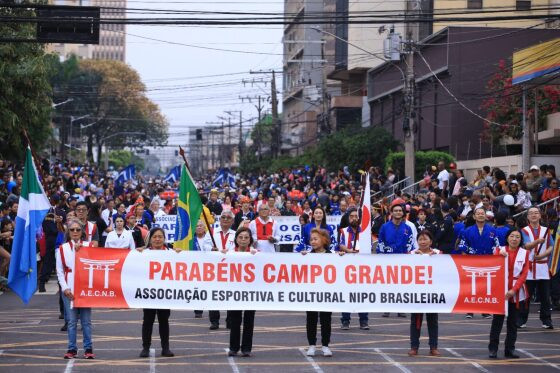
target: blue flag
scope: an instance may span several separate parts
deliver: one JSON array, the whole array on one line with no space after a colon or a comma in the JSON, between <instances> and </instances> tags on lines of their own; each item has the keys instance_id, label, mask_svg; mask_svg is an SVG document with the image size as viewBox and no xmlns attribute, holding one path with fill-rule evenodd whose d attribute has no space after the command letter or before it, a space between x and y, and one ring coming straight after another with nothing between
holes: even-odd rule
<instances>
[{"instance_id":1,"label":"blue flag","mask_svg":"<svg viewBox=\"0 0 560 373\"><path fill-rule=\"evenodd\" d=\"M177 182L180 178L181 172L181 166L175 166L170 170L168 174L163 180L164 182L173 183Z\"/></svg>"},{"instance_id":2,"label":"blue flag","mask_svg":"<svg viewBox=\"0 0 560 373\"><path fill-rule=\"evenodd\" d=\"M217 186L218 187L222 185L227 183L230 187L235 188L235 176L230 171L228 168L223 168L218 171L217 177L214 180L212 184L213 186Z\"/></svg>"},{"instance_id":3,"label":"blue flag","mask_svg":"<svg viewBox=\"0 0 560 373\"><path fill-rule=\"evenodd\" d=\"M37 248L36 244L37 240L36 236L38 231L41 227L43 221L51 206L38 177L37 171L33 162L30 148L28 147L26 153L26 157L23 176L22 187L17 214L11 256L8 280L8 286L27 304L36 290L37 280Z\"/></svg>"},{"instance_id":4,"label":"blue flag","mask_svg":"<svg viewBox=\"0 0 560 373\"><path fill-rule=\"evenodd\" d=\"M119 174L115 181L115 185L120 185L124 183L129 180L133 180L135 173L135 166L132 164L122 170Z\"/></svg>"}]
</instances>

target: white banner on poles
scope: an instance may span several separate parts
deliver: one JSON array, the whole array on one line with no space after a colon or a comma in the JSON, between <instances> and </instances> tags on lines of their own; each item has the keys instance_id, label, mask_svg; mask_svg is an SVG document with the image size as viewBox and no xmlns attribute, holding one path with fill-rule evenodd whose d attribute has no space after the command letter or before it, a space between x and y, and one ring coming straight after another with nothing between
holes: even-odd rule
<instances>
[{"instance_id":1,"label":"white banner on poles","mask_svg":"<svg viewBox=\"0 0 560 373\"><path fill-rule=\"evenodd\" d=\"M274 216L273 219L279 223L280 240L278 244L295 244L299 242L301 233L301 227L299 223L299 217L295 216ZM176 221L176 215L164 215L155 218L155 223L152 224L153 227L161 227L165 232L167 242L174 242L175 227ZM340 222L341 216L327 216L327 223L336 233L336 227ZM218 226L217 221L214 226L214 227Z\"/></svg>"}]
</instances>

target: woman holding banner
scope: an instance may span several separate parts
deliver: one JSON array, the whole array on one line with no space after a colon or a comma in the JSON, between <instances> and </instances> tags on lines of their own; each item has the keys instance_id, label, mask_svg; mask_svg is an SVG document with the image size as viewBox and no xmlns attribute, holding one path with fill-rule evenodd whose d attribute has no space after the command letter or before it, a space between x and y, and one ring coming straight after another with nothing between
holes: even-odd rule
<instances>
[{"instance_id":1,"label":"woman holding banner","mask_svg":"<svg viewBox=\"0 0 560 373\"><path fill-rule=\"evenodd\" d=\"M523 248L523 237L519 229L513 228L506 235L506 239L507 245L496 249L494 254L507 257L508 263L508 290L505 296L508 301L507 332L505 342L505 357L512 359L519 358L519 355L515 354L515 344L517 336L517 322L518 312L520 308L525 306L525 301L529 295L525 283L529 270L529 251ZM499 343L499 338L504 322L505 316L494 314L490 332L489 355L490 358L496 359Z\"/></svg>"},{"instance_id":2,"label":"woman holding banner","mask_svg":"<svg viewBox=\"0 0 560 373\"><path fill-rule=\"evenodd\" d=\"M227 317L230 323L230 336L228 356L236 356L241 348L242 357L250 357L251 355L253 335L254 325L255 311L238 311L235 310L227 312ZM251 229L243 227L238 229L235 235L235 252L249 252L254 255L259 251L256 249L252 248L253 240ZM243 323L243 333L241 337L241 323ZM222 253L227 253L227 249L223 249Z\"/></svg>"},{"instance_id":3,"label":"woman holding banner","mask_svg":"<svg viewBox=\"0 0 560 373\"><path fill-rule=\"evenodd\" d=\"M313 209L311 217L312 221L304 226L302 232L299 244L295 248L295 252L310 251L311 249L310 241L311 235L311 231L314 229L319 229L327 231L330 237L328 246L331 251L338 250L336 242L337 242L332 229L327 224L327 217L325 211L322 207L318 206Z\"/></svg>"},{"instance_id":4,"label":"woman holding banner","mask_svg":"<svg viewBox=\"0 0 560 373\"><path fill-rule=\"evenodd\" d=\"M309 347L307 351L307 356L315 356L316 351L317 331L317 324L320 319L321 326L321 333L322 345L321 349L324 357L332 357L332 352L328 346L330 342L331 330L331 320L332 312L328 312L306 311L306 328ZM332 253L329 247L331 242L329 231L323 229L313 228L310 233L310 250L304 250L300 252L304 255L310 253ZM342 255L345 253L341 250L338 255Z\"/></svg>"},{"instance_id":5,"label":"woman holding banner","mask_svg":"<svg viewBox=\"0 0 560 373\"><path fill-rule=\"evenodd\" d=\"M142 340L142 346L143 348L139 356L143 358L149 357L152 337L153 325L157 314L159 328L159 333L162 347L161 356L166 357L173 357L174 355L169 348L169 325L170 309L143 309ZM165 244L165 233L162 228L156 227L151 230L148 237L148 247L145 249L154 250L169 250Z\"/></svg>"},{"instance_id":6,"label":"woman holding banner","mask_svg":"<svg viewBox=\"0 0 560 373\"><path fill-rule=\"evenodd\" d=\"M80 318L83 333L84 359L95 359L92 347L91 308L80 308L72 307L71 303L74 299L73 293L75 254L82 246L89 246L91 242L83 241L85 234L82 223L78 219L69 221L67 228L65 237L67 242L62 244L56 252L56 270L61 290L65 313L68 320L67 332L68 336L68 349L63 359L74 359L77 355L77 319Z\"/></svg>"},{"instance_id":7,"label":"woman holding banner","mask_svg":"<svg viewBox=\"0 0 560 373\"><path fill-rule=\"evenodd\" d=\"M410 336L411 348L407 355L414 356L418 355L419 343L423 314L421 313L411 313ZM441 355L437 348L438 344L438 313L426 313L426 318L428 329L430 353L431 356L441 356ZM411 251L410 254L429 255L440 254L440 251L432 248L433 236L429 230L423 230L417 235L418 248Z\"/></svg>"}]
</instances>

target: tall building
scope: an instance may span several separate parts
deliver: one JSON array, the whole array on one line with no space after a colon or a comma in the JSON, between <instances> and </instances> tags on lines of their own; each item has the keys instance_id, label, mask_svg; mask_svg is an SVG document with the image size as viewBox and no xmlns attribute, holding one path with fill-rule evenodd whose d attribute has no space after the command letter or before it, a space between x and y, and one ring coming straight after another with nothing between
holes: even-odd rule
<instances>
[{"instance_id":1,"label":"tall building","mask_svg":"<svg viewBox=\"0 0 560 373\"><path fill-rule=\"evenodd\" d=\"M125 62L126 58L126 37L124 24L100 24L100 33L99 44L95 45L91 44L66 44L62 43L52 44L49 49L60 55L62 59L66 59L71 55L75 55L80 59L101 59L116 60ZM101 12L102 19L119 18L124 18L127 4L127 0L55 0L51 3L57 5L80 6L97 6L102 7Z\"/></svg>"},{"instance_id":2,"label":"tall building","mask_svg":"<svg viewBox=\"0 0 560 373\"><path fill-rule=\"evenodd\" d=\"M306 147L314 144L317 138L317 115L323 111L323 98L326 91L326 84L323 74L323 69L326 62L323 57L323 35L315 29L318 25L293 23L298 19L302 19L307 14L319 13L323 11L323 2L315 0L285 0L284 15L292 22L285 26L283 38L284 51L283 56L283 100L281 153L297 154L303 151Z\"/></svg>"}]
</instances>

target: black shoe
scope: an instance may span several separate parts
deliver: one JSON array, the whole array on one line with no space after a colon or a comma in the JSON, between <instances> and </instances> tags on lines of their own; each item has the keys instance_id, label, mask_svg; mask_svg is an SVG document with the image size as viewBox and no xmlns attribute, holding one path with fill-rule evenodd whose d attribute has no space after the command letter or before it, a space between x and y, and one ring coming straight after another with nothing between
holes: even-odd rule
<instances>
[{"instance_id":1,"label":"black shoe","mask_svg":"<svg viewBox=\"0 0 560 373\"><path fill-rule=\"evenodd\" d=\"M211 330L215 330L219 329L219 324L217 323L212 323L210 327L208 328Z\"/></svg>"},{"instance_id":2,"label":"black shoe","mask_svg":"<svg viewBox=\"0 0 560 373\"><path fill-rule=\"evenodd\" d=\"M64 314L61 313L61 315L60 313L58 319L62 319L60 320L64 319Z\"/></svg>"},{"instance_id":3,"label":"black shoe","mask_svg":"<svg viewBox=\"0 0 560 373\"><path fill-rule=\"evenodd\" d=\"M497 359L497 351L495 350L491 351L493 350L489 351L489 358L493 359Z\"/></svg>"},{"instance_id":4,"label":"black shoe","mask_svg":"<svg viewBox=\"0 0 560 373\"><path fill-rule=\"evenodd\" d=\"M143 348L140 354L139 353L139 357L144 358L150 357L149 356L150 353L149 348Z\"/></svg>"},{"instance_id":5,"label":"black shoe","mask_svg":"<svg viewBox=\"0 0 560 373\"><path fill-rule=\"evenodd\" d=\"M472 313L467 313L465 317L467 319L472 319L474 316L474 314Z\"/></svg>"},{"instance_id":6,"label":"black shoe","mask_svg":"<svg viewBox=\"0 0 560 373\"><path fill-rule=\"evenodd\" d=\"M397 316L398 317L402 318L406 318L406 314L402 313L398 313Z\"/></svg>"},{"instance_id":7,"label":"black shoe","mask_svg":"<svg viewBox=\"0 0 560 373\"><path fill-rule=\"evenodd\" d=\"M482 317L485 319L491 319L492 317L492 315L490 314L482 314Z\"/></svg>"},{"instance_id":8,"label":"black shoe","mask_svg":"<svg viewBox=\"0 0 560 373\"><path fill-rule=\"evenodd\" d=\"M237 356L238 353L236 351L230 350L229 350L227 354L230 357Z\"/></svg>"},{"instance_id":9,"label":"black shoe","mask_svg":"<svg viewBox=\"0 0 560 373\"><path fill-rule=\"evenodd\" d=\"M505 354L504 354L506 358L513 359L518 359L521 357L513 352L515 351L505 351Z\"/></svg>"},{"instance_id":10,"label":"black shoe","mask_svg":"<svg viewBox=\"0 0 560 373\"><path fill-rule=\"evenodd\" d=\"M249 351L242 351L242 352L241 356L244 357L251 357L251 352Z\"/></svg>"},{"instance_id":11,"label":"black shoe","mask_svg":"<svg viewBox=\"0 0 560 373\"><path fill-rule=\"evenodd\" d=\"M390 313L386 312L382 314L382 317L386 317L386 318L390 316Z\"/></svg>"},{"instance_id":12,"label":"black shoe","mask_svg":"<svg viewBox=\"0 0 560 373\"><path fill-rule=\"evenodd\" d=\"M175 356L173 352L168 349L162 349L161 356L164 357L173 357Z\"/></svg>"},{"instance_id":13,"label":"black shoe","mask_svg":"<svg viewBox=\"0 0 560 373\"><path fill-rule=\"evenodd\" d=\"M39 286L39 293L45 293L46 291L45 285L44 283L40 283Z\"/></svg>"},{"instance_id":14,"label":"black shoe","mask_svg":"<svg viewBox=\"0 0 560 373\"><path fill-rule=\"evenodd\" d=\"M364 323L360 324L360 329L363 330L369 330L370 328L368 324L369 323Z\"/></svg>"},{"instance_id":15,"label":"black shoe","mask_svg":"<svg viewBox=\"0 0 560 373\"><path fill-rule=\"evenodd\" d=\"M64 327L61 327L60 331L67 331L68 329L68 323L66 323L62 326Z\"/></svg>"},{"instance_id":16,"label":"black shoe","mask_svg":"<svg viewBox=\"0 0 560 373\"><path fill-rule=\"evenodd\" d=\"M343 330L347 330L351 329L349 327L349 322L342 322L341 325L340 329Z\"/></svg>"}]
</instances>

